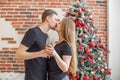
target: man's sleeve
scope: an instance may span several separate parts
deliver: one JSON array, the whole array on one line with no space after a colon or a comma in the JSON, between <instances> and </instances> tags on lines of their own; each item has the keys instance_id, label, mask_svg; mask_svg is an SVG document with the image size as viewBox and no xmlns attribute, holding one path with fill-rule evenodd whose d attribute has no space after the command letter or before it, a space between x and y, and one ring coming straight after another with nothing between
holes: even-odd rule
<instances>
[{"instance_id":1,"label":"man's sleeve","mask_svg":"<svg viewBox=\"0 0 120 80\"><path fill-rule=\"evenodd\" d=\"M35 31L33 29L29 29L24 36L22 42L21 40L21 44L22 44L29 48L31 47L35 40Z\"/></svg>"}]
</instances>

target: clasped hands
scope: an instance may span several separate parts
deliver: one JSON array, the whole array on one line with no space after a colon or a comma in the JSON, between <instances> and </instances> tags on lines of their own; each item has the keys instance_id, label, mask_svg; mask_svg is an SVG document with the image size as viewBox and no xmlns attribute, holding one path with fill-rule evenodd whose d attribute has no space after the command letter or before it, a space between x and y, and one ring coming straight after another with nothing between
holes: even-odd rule
<instances>
[{"instance_id":1,"label":"clasped hands","mask_svg":"<svg viewBox=\"0 0 120 80\"><path fill-rule=\"evenodd\" d=\"M51 44L46 44L45 49L42 50L42 53L43 57L49 57L57 55L56 54L56 52L54 48Z\"/></svg>"}]
</instances>

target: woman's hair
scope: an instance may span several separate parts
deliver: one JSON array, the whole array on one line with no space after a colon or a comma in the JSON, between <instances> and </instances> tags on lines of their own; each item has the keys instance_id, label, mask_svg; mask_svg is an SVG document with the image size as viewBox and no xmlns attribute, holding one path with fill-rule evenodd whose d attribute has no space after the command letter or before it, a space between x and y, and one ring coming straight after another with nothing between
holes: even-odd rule
<instances>
[{"instance_id":1,"label":"woman's hair","mask_svg":"<svg viewBox=\"0 0 120 80\"><path fill-rule=\"evenodd\" d=\"M50 9L46 9L42 14L41 19L42 17L42 22L44 22L45 21L47 16L52 16L53 14L57 15L57 14L54 10Z\"/></svg>"},{"instance_id":2,"label":"woman's hair","mask_svg":"<svg viewBox=\"0 0 120 80\"><path fill-rule=\"evenodd\" d=\"M62 20L61 25L61 34L64 40L71 46L72 54L72 58L70 64L69 71L73 73L76 73L77 69L77 58L76 49L75 36L75 23L68 17L66 17Z\"/></svg>"}]
</instances>

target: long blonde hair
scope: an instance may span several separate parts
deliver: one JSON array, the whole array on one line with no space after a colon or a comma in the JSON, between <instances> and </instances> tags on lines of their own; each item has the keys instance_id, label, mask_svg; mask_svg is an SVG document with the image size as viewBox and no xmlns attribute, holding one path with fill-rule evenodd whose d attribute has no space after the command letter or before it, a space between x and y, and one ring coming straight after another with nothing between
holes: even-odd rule
<instances>
[{"instance_id":1,"label":"long blonde hair","mask_svg":"<svg viewBox=\"0 0 120 80\"><path fill-rule=\"evenodd\" d=\"M77 69L77 57L76 50L75 37L75 24L70 18L66 17L62 20L61 25L61 32L62 30L61 35L66 42L71 46L72 53L72 57L69 68L69 71L73 73L73 74L76 73Z\"/></svg>"}]
</instances>

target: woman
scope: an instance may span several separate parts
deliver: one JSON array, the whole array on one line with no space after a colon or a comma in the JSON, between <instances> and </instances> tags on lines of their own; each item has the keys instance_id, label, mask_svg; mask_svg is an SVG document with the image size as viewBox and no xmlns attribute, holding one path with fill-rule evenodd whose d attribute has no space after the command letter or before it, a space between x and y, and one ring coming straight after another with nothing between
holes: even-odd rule
<instances>
[{"instance_id":1,"label":"woman","mask_svg":"<svg viewBox=\"0 0 120 80\"><path fill-rule=\"evenodd\" d=\"M69 71L73 73L74 74L76 73L77 65L76 51L75 40L75 23L69 18L64 18L57 26L55 29L58 33L59 35L59 40L55 46L54 49L52 45L48 44L46 46L45 51L52 56L49 60L48 58L48 80L69 80L68 76L66 74L67 71Z\"/></svg>"}]
</instances>

